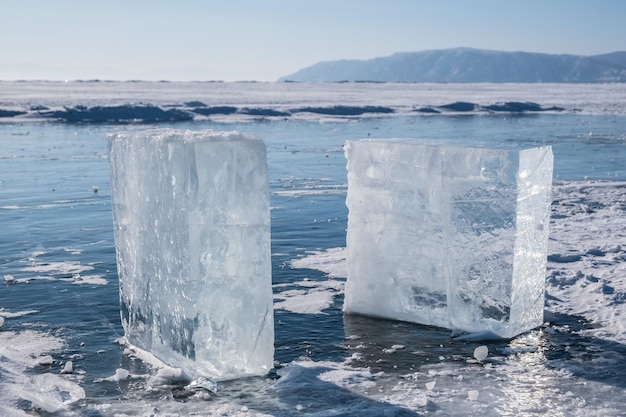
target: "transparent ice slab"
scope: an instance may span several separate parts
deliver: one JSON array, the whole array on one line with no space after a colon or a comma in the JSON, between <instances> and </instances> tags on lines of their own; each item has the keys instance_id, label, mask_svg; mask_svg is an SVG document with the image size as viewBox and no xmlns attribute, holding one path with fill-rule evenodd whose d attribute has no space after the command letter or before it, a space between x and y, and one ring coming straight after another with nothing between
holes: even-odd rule
<instances>
[{"instance_id":1,"label":"transparent ice slab","mask_svg":"<svg viewBox=\"0 0 626 417\"><path fill-rule=\"evenodd\" d=\"M224 381L243 376L266 374L273 366L273 316L271 278L269 197L265 146L262 140L236 132L156 130L111 134L108 139L114 224L120 291L122 322L129 343L152 353L168 365L181 368L191 378L204 377Z\"/></svg>"},{"instance_id":2,"label":"transparent ice slab","mask_svg":"<svg viewBox=\"0 0 626 417\"><path fill-rule=\"evenodd\" d=\"M511 337L540 325L543 319L544 289L553 160L551 148L512 149L464 148L431 145L414 140L377 140L347 141L345 148L348 176L347 284L343 311L468 331L490 331L503 337Z\"/></svg>"}]
</instances>

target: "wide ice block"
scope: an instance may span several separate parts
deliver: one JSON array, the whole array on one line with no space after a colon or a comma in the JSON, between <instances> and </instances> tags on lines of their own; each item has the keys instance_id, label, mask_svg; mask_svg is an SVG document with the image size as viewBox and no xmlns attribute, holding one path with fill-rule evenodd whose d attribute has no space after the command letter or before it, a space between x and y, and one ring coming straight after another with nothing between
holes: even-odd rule
<instances>
[{"instance_id":1,"label":"wide ice block","mask_svg":"<svg viewBox=\"0 0 626 417\"><path fill-rule=\"evenodd\" d=\"M170 366L179 367L191 378L204 377L223 380L244 376L266 374L273 366L273 304L271 282L269 195L265 146L262 140L236 132L182 131L160 129L140 132L126 132L109 135L108 146L111 174L114 227L120 289L122 323L129 342L152 353Z\"/></svg>"},{"instance_id":2,"label":"wide ice block","mask_svg":"<svg viewBox=\"0 0 626 417\"><path fill-rule=\"evenodd\" d=\"M553 157L550 147L514 150L436 146L409 140L363 140L347 142L345 146L348 176L347 284L343 311L444 327L464 331L490 331L502 337L511 337L540 325L543 318L545 278Z\"/></svg>"}]
</instances>

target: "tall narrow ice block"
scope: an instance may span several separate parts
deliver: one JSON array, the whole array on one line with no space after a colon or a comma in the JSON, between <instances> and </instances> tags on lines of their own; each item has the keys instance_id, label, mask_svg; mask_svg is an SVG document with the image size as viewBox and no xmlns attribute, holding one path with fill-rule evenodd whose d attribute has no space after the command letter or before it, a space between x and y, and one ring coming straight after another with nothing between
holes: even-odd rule
<instances>
[{"instance_id":1,"label":"tall narrow ice block","mask_svg":"<svg viewBox=\"0 0 626 417\"><path fill-rule=\"evenodd\" d=\"M408 140L363 140L347 142L345 148L348 176L347 284L343 311L468 331L490 331L502 337L511 337L540 325L543 319L545 276L553 162L551 147L513 150L435 146Z\"/></svg>"},{"instance_id":2,"label":"tall narrow ice block","mask_svg":"<svg viewBox=\"0 0 626 417\"><path fill-rule=\"evenodd\" d=\"M159 130L110 134L108 140L115 239L119 279L122 322L128 342L152 353L170 366L182 368L190 378L205 377L220 380L267 373L273 366L274 338L271 275L269 196L265 145L262 140L235 132Z\"/></svg>"}]
</instances>

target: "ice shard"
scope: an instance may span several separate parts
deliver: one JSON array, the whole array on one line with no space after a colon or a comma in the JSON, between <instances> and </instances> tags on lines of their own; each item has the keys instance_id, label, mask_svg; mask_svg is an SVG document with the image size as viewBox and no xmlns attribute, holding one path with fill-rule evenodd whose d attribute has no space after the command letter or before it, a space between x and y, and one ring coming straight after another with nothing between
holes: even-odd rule
<instances>
[{"instance_id":1,"label":"ice shard","mask_svg":"<svg viewBox=\"0 0 626 417\"><path fill-rule=\"evenodd\" d=\"M551 148L511 149L465 148L432 145L415 140L372 140L348 141L345 146L348 176L347 280L344 307L345 312L401 320L471 332L485 331L509 338L540 325L543 319L545 277L553 160Z\"/></svg>"},{"instance_id":2,"label":"ice shard","mask_svg":"<svg viewBox=\"0 0 626 417\"><path fill-rule=\"evenodd\" d=\"M205 377L220 381L244 376L266 374L273 366L274 339L271 276L269 196L265 145L262 140L236 132L157 130L116 133L108 136L115 241L120 289L121 315L126 337L130 343L153 354L170 366L181 368L191 378Z\"/></svg>"}]
</instances>

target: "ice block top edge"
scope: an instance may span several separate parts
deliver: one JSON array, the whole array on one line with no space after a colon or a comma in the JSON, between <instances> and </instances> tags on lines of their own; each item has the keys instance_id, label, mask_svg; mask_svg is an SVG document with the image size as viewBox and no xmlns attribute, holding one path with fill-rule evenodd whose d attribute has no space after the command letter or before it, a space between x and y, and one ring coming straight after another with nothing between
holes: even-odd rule
<instances>
[{"instance_id":1,"label":"ice block top edge","mask_svg":"<svg viewBox=\"0 0 626 417\"><path fill-rule=\"evenodd\" d=\"M115 132L107 134L107 139L110 143L117 140L144 140L148 139L161 141L202 142L235 141L262 141L261 139L254 136L237 131L216 131L209 129L196 131L165 128L153 129Z\"/></svg>"},{"instance_id":2,"label":"ice block top edge","mask_svg":"<svg viewBox=\"0 0 626 417\"><path fill-rule=\"evenodd\" d=\"M410 138L367 138L352 140L347 140L344 145L344 149L349 149L353 143L363 143L384 144L395 145L418 146L428 146L440 148L455 149L477 149L475 148L499 151L523 151L531 149L551 149L551 145L537 146L528 146L521 144L508 144L504 146L500 143L491 145L483 143L477 144L474 146L462 146L443 140L438 140L426 138Z\"/></svg>"}]
</instances>

